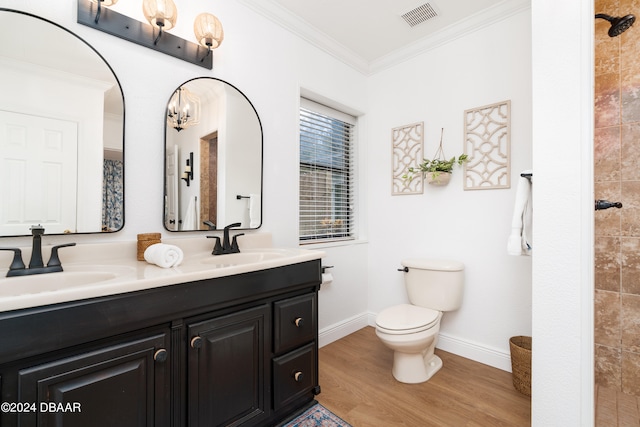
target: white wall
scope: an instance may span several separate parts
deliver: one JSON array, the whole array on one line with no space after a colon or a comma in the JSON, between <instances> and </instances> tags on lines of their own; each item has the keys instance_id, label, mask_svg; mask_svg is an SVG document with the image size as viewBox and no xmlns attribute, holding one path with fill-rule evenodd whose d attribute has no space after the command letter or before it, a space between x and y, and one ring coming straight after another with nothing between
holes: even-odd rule
<instances>
[{"instance_id":1,"label":"white wall","mask_svg":"<svg viewBox=\"0 0 640 427\"><path fill-rule=\"evenodd\" d=\"M446 44L371 77L369 81L369 183L370 189L369 310L376 313L388 305L407 301L402 275L396 271L403 257L426 257L455 259L465 263L465 295L460 311L444 314L439 347L510 371L509 338L513 335L531 335L531 258L508 256L506 248L520 170L531 168L531 103L530 14L528 10ZM395 127L421 121L425 123L425 157L433 158L439 142L441 128L444 128L444 151L448 159L464 152L463 112L468 109L511 99L511 189L463 191L463 169L454 170L452 181L446 188L425 185L424 195L390 196L391 143L390 130Z\"/></svg>"},{"instance_id":2,"label":"white wall","mask_svg":"<svg viewBox=\"0 0 640 427\"><path fill-rule=\"evenodd\" d=\"M534 426L592 426L594 421L593 334L593 227L594 209L593 178L593 84L594 11L592 1L576 0L537 0L532 2L533 40L533 153L535 180L533 195L535 202L534 218L537 250L533 260L533 387L532 422Z\"/></svg>"}]
</instances>

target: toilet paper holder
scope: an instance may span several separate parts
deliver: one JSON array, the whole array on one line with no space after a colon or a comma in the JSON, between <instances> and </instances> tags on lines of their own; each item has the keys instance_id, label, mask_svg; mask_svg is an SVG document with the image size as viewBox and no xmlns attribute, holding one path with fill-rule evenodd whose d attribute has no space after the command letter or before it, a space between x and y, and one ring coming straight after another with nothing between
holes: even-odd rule
<instances>
[{"instance_id":1,"label":"toilet paper holder","mask_svg":"<svg viewBox=\"0 0 640 427\"><path fill-rule=\"evenodd\" d=\"M321 269L322 273L321 274L321 285L328 285L332 283L333 281L333 275L329 272L326 271L329 269L334 267L332 266L322 266Z\"/></svg>"}]
</instances>

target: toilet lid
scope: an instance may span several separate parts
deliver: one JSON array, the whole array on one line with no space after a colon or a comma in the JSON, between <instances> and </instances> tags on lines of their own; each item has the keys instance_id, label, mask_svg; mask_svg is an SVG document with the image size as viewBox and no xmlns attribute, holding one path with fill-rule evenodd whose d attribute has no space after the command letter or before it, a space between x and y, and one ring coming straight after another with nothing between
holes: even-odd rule
<instances>
[{"instance_id":1,"label":"toilet lid","mask_svg":"<svg viewBox=\"0 0 640 427\"><path fill-rule=\"evenodd\" d=\"M418 332L430 328L439 321L440 311L434 310L409 304L401 304L384 309L378 315L376 319L376 323L379 327L389 331L396 331L406 333Z\"/></svg>"}]
</instances>

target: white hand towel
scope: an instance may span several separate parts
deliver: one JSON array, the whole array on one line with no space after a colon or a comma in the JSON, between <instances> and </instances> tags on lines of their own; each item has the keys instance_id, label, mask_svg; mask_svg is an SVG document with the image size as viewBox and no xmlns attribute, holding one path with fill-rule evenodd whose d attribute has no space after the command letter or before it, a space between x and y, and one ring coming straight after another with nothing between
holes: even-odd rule
<instances>
[{"instance_id":1,"label":"white hand towel","mask_svg":"<svg viewBox=\"0 0 640 427\"><path fill-rule=\"evenodd\" d=\"M149 246L144 253L144 257L147 262L151 263L163 268L168 268L180 265L184 257L183 252L180 248L174 245L160 243Z\"/></svg>"},{"instance_id":2,"label":"white hand towel","mask_svg":"<svg viewBox=\"0 0 640 427\"><path fill-rule=\"evenodd\" d=\"M524 255L530 255L532 250L532 191L531 193L532 180L524 177L520 177L518 183L511 226L511 232L509 237L507 250L509 255L513 255L517 256ZM532 172L528 170L521 172L524 174Z\"/></svg>"},{"instance_id":3,"label":"white hand towel","mask_svg":"<svg viewBox=\"0 0 640 427\"><path fill-rule=\"evenodd\" d=\"M258 194L249 194L249 213L250 223L249 228L256 228L260 226L261 222L261 196Z\"/></svg>"}]
</instances>

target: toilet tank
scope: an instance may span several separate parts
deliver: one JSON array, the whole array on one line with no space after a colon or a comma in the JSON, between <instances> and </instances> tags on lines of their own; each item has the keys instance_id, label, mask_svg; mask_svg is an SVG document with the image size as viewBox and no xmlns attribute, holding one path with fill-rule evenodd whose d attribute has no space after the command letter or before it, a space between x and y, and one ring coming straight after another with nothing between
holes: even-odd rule
<instances>
[{"instance_id":1,"label":"toilet tank","mask_svg":"<svg viewBox=\"0 0 640 427\"><path fill-rule=\"evenodd\" d=\"M459 308L462 301L464 278L464 264L458 261L429 259L404 259L401 264L406 268L404 278L409 300L411 304L440 311L451 311Z\"/></svg>"}]
</instances>

